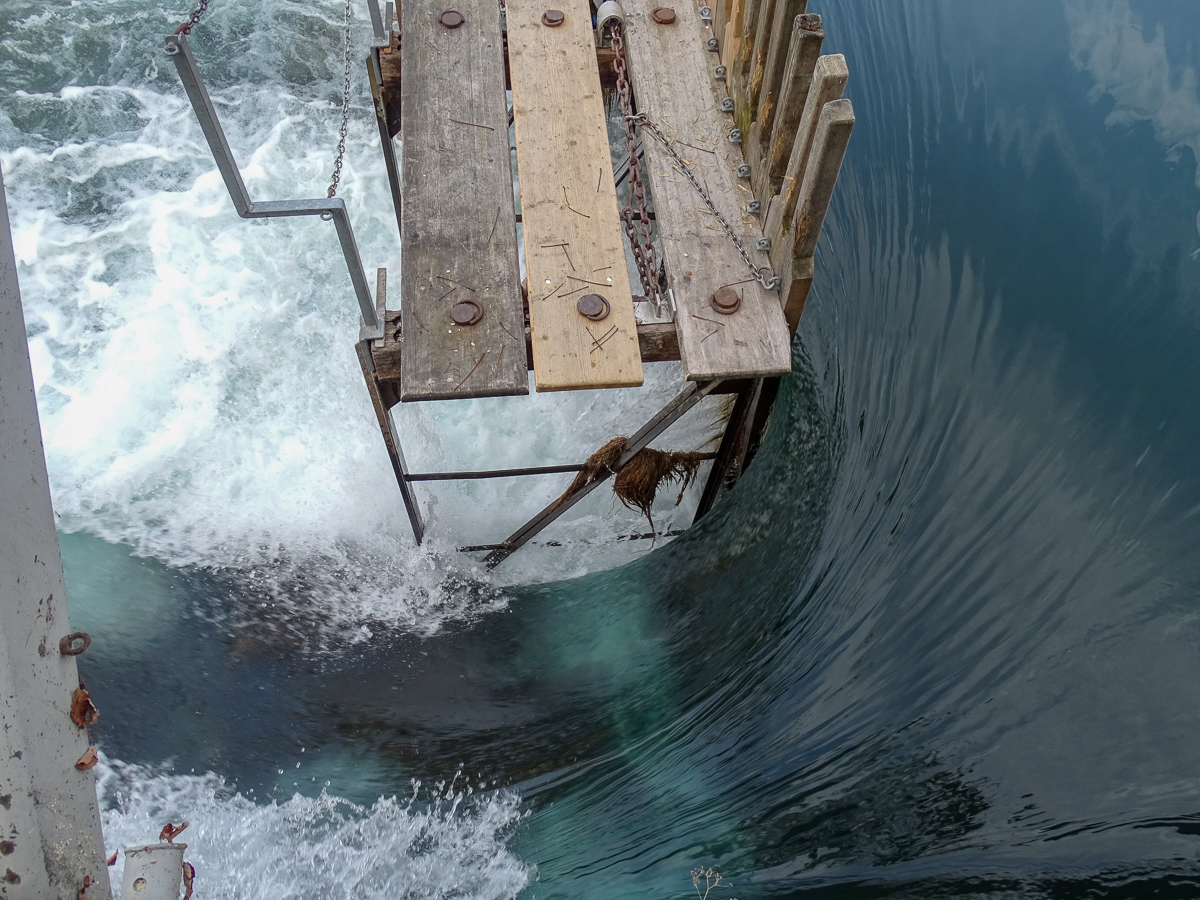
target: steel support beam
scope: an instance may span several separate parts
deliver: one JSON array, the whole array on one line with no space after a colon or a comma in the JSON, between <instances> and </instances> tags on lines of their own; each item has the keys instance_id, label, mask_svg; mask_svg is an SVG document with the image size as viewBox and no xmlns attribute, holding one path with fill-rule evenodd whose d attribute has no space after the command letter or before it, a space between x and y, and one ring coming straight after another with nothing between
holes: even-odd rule
<instances>
[{"instance_id":1,"label":"steel support beam","mask_svg":"<svg viewBox=\"0 0 1200 900\"><path fill-rule=\"evenodd\" d=\"M382 323L376 319L376 312L344 201L338 198L314 199L290 201L251 201L185 35L174 34L167 37L164 51L173 61L236 210L242 218L268 218L319 215L323 219L333 221L365 324L373 328L382 328Z\"/></svg>"},{"instance_id":2,"label":"steel support beam","mask_svg":"<svg viewBox=\"0 0 1200 900\"><path fill-rule=\"evenodd\" d=\"M407 476L407 481L437 481L468 480L526 476L571 473L581 471L586 467L582 464L566 464L562 465L516 468L497 470L454 472L414 473ZM709 453L697 454L701 460L715 459L717 454Z\"/></svg>"},{"instance_id":3,"label":"steel support beam","mask_svg":"<svg viewBox=\"0 0 1200 900\"><path fill-rule=\"evenodd\" d=\"M694 519L693 524L709 512L723 491L732 486L742 472L750 439L750 431L762 391L763 379L755 379L738 391L732 412L715 459L714 465L708 476Z\"/></svg>"},{"instance_id":4,"label":"steel support beam","mask_svg":"<svg viewBox=\"0 0 1200 900\"><path fill-rule=\"evenodd\" d=\"M398 484L414 536L418 546L423 542L425 527L420 509L411 486L405 458L394 428L388 405L383 400L371 350L374 342L382 340L387 287L386 269L380 268L377 272L376 294L378 299L378 319L381 324L379 329L362 328L356 351L393 471Z\"/></svg>"},{"instance_id":5,"label":"steel support beam","mask_svg":"<svg viewBox=\"0 0 1200 900\"><path fill-rule=\"evenodd\" d=\"M611 474L618 472L665 430L716 388L720 381L715 380L703 383L692 382L675 398L646 423L628 442L625 450L610 472L603 473L565 499L554 501L509 537L484 560L487 568L494 568L605 481Z\"/></svg>"}]
</instances>

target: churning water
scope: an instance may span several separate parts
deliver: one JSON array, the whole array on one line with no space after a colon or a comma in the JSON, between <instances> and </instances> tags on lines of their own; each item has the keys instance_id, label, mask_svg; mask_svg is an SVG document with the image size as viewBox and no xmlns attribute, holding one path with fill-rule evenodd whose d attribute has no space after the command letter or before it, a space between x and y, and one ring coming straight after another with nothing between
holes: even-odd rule
<instances>
[{"instance_id":1,"label":"churning water","mask_svg":"<svg viewBox=\"0 0 1200 900\"><path fill-rule=\"evenodd\" d=\"M811 0L827 27L826 51L847 54L858 123L819 252L817 282L763 449L739 486L701 525L651 554L603 539L645 528L600 491L555 535L563 545L522 551L492 577L452 550L455 539L495 541L562 488L557 482L490 483L423 490L434 540L413 548L352 351L357 313L331 228L317 221L241 222L233 213L160 42L186 11L133 0L45 3L0 3L0 142L74 622L96 639L80 668L100 706L106 838L114 849L186 817L202 897L683 898L695 866L716 866L733 885L708 897L1193 897L1200 893L1200 105L1200 6L1190 0ZM334 2L218 0L192 40L252 193L264 199L321 195L328 177L340 91L339 8ZM403 408L399 421L416 468L468 466L484 452L499 463L575 461L611 435L613 422L668 395L677 372L653 368L645 391ZM367 265L399 266L395 228L364 88L356 91L344 190ZM698 448L713 434L713 405L662 445ZM660 528L687 522L687 501L655 516Z\"/></svg>"}]
</instances>

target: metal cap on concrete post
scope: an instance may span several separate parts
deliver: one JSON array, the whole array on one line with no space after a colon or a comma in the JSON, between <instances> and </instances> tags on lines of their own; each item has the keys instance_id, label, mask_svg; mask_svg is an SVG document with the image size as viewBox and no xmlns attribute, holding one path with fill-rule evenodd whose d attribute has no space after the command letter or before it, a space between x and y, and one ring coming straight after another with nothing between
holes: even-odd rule
<instances>
[{"instance_id":1,"label":"metal cap on concrete post","mask_svg":"<svg viewBox=\"0 0 1200 900\"><path fill-rule=\"evenodd\" d=\"M180 843L159 843L155 844L133 846L125 849L125 863L121 894L122 900L179 900L183 879L183 854L188 844Z\"/></svg>"}]
</instances>

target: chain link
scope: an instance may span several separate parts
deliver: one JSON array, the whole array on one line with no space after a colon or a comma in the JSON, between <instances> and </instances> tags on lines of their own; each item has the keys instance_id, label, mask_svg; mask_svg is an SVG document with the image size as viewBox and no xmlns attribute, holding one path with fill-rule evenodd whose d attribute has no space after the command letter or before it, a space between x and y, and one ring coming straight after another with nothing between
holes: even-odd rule
<instances>
[{"instance_id":1,"label":"chain link","mask_svg":"<svg viewBox=\"0 0 1200 900\"><path fill-rule=\"evenodd\" d=\"M191 31L199 22L201 18L207 10L210 0L199 0L198 6L190 15L188 19L175 30L175 34L187 36Z\"/></svg>"},{"instance_id":2,"label":"chain link","mask_svg":"<svg viewBox=\"0 0 1200 900\"><path fill-rule=\"evenodd\" d=\"M778 290L781 281L773 272L770 266L759 267L755 265L750 255L732 228L719 211L706 190L684 160L673 147L671 142L645 114L627 117L642 126L643 135L648 131L652 136L661 143L674 160L677 167L693 186L710 212L715 218L731 241L754 278L766 290ZM628 129L633 124L627 124Z\"/></svg>"},{"instance_id":3,"label":"chain link","mask_svg":"<svg viewBox=\"0 0 1200 900\"><path fill-rule=\"evenodd\" d=\"M351 86L351 0L345 1L344 41L344 84L339 135L331 182L327 192L327 198L335 198L342 171L347 133ZM208 0L201 0L202 4Z\"/></svg>"},{"instance_id":4,"label":"chain link","mask_svg":"<svg viewBox=\"0 0 1200 900\"><path fill-rule=\"evenodd\" d=\"M644 295L653 305L659 318L664 314L663 299L658 280L658 266L653 240L653 227L649 212L647 196L636 145L635 123L639 119L632 114L632 100L624 55L623 26L619 19L609 24L609 35L615 55L613 63L625 129L625 142L629 160L629 202L620 214L628 237ZM635 226L635 200L640 223Z\"/></svg>"}]
</instances>

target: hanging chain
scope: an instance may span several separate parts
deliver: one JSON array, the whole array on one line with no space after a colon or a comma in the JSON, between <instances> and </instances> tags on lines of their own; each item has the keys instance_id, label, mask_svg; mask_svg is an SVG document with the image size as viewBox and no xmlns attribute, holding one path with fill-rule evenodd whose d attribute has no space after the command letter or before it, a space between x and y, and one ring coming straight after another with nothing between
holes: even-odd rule
<instances>
[{"instance_id":1,"label":"hanging chain","mask_svg":"<svg viewBox=\"0 0 1200 900\"><path fill-rule=\"evenodd\" d=\"M327 193L328 198L335 197L342 171L347 133L351 86L351 0L345 0L344 84L339 135L332 177ZM201 0L202 4L208 0Z\"/></svg>"},{"instance_id":2,"label":"hanging chain","mask_svg":"<svg viewBox=\"0 0 1200 900\"><path fill-rule=\"evenodd\" d=\"M639 118L632 115L632 101L624 55L623 26L619 19L609 25L609 34L615 54L613 63L625 129L625 142L629 160L629 202L620 214L631 248L645 298L653 304L658 316L663 315L663 299L659 285L657 260L652 238L652 227L645 188L636 146L635 123ZM638 207L639 227L635 227L635 199Z\"/></svg>"},{"instance_id":3,"label":"hanging chain","mask_svg":"<svg viewBox=\"0 0 1200 900\"><path fill-rule=\"evenodd\" d=\"M755 265L750 255L729 224L719 211L706 190L692 171L690 167L674 148L671 142L645 114L627 117L642 126L643 134L648 131L661 143L674 160L677 168L687 178L701 198L705 205L729 238L756 281L767 290L777 290L780 285L780 280L768 266L759 267ZM632 123L627 121L627 128L632 128Z\"/></svg>"},{"instance_id":4,"label":"hanging chain","mask_svg":"<svg viewBox=\"0 0 1200 900\"><path fill-rule=\"evenodd\" d=\"M201 18L208 9L209 0L199 0L198 6L190 15L188 19L175 30L175 34L184 36L189 35L193 27L198 24Z\"/></svg>"}]
</instances>

